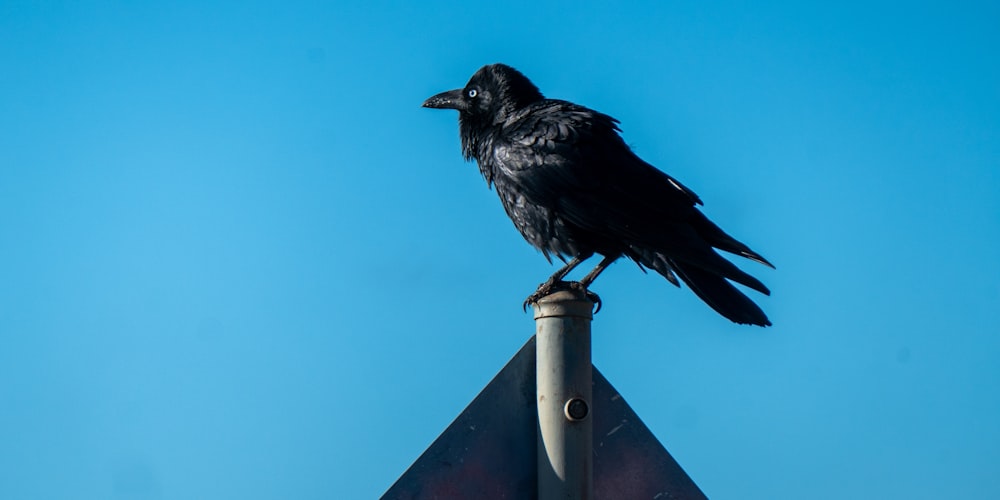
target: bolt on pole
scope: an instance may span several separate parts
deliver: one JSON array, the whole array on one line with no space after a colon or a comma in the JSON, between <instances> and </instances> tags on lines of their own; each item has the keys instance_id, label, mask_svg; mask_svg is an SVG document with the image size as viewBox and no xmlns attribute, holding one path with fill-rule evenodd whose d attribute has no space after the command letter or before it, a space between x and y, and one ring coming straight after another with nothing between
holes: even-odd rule
<instances>
[{"instance_id":1,"label":"bolt on pole","mask_svg":"<svg viewBox=\"0 0 1000 500\"><path fill-rule=\"evenodd\" d=\"M563 290L544 297L534 304L537 358L536 364L538 427L538 500L591 499L593 490L593 444L591 339L592 301L571 291Z\"/></svg>"}]
</instances>

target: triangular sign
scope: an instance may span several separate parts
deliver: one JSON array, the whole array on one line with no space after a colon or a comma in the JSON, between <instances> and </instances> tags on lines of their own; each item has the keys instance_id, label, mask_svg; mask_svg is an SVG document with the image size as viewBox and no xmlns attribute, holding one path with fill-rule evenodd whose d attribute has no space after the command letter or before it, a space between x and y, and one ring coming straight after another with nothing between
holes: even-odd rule
<instances>
[{"instance_id":1,"label":"triangular sign","mask_svg":"<svg viewBox=\"0 0 1000 500\"><path fill-rule=\"evenodd\" d=\"M385 500L502 499L537 499L537 419L535 375L536 348L533 336L474 400L381 498ZM652 499L657 500L706 499L704 495L595 366L593 370L593 480L595 500Z\"/></svg>"}]
</instances>

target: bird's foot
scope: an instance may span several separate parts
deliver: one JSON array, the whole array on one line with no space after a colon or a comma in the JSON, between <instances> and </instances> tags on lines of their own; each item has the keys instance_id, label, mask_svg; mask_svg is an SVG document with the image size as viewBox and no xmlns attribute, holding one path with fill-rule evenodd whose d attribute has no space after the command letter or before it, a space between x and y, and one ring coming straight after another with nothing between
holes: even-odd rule
<instances>
[{"instance_id":1,"label":"bird's foot","mask_svg":"<svg viewBox=\"0 0 1000 500\"><path fill-rule=\"evenodd\" d=\"M550 281L540 284L536 291L527 297L522 306L525 312L529 304L534 304L543 297L559 291L569 291L582 298L584 297L588 300L595 304L594 314L600 311L602 306L602 302L599 296L595 293L589 290L586 286L579 282L573 281Z\"/></svg>"}]
</instances>

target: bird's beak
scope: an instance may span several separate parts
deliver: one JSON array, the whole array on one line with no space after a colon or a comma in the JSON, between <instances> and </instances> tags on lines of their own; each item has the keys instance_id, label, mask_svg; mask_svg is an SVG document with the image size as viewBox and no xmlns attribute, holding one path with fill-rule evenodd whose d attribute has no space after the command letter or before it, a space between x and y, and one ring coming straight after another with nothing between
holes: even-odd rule
<instances>
[{"instance_id":1,"label":"bird's beak","mask_svg":"<svg viewBox=\"0 0 1000 500\"><path fill-rule=\"evenodd\" d=\"M440 93L429 98L421 105L426 108L463 110L467 108L464 98L464 89L457 89Z\"/></svg>"}]
</instances>

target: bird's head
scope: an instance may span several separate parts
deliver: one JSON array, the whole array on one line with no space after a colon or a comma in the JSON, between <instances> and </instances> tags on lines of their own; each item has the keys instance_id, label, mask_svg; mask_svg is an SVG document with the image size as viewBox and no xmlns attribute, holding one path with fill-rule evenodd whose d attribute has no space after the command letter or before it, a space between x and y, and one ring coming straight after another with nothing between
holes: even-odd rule
<instances>
[{"instance_id":1,"label":"bird's head","mask_svg":"<svg viewBox=\"0 0 1000 500\"><path fill-rule=\"evenodd\" d=\"M493 64L482 67L474 74L464 88L443 92L429 98L423 103L423 107L441 109L453 109L458 110L463 121L470 120L482 123L496 123L501 122L514 112L530 104L543 98L537 87L524 75L512 67L502 64Z\"/></svg>"}]
</instances>

